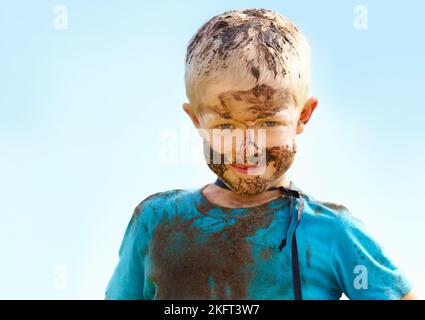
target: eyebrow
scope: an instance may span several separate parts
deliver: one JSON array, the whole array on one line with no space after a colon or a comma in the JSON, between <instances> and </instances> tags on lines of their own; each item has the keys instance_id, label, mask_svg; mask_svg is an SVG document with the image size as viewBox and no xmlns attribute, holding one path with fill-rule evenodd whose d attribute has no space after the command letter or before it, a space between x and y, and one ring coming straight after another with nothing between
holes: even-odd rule
<instances>
[{"instance_id":1,"label":"eyebrow","mask_svg":"<svg viewBox=\"0 0 425 320\"><path fill-rule=\"evenodd\" d=\"M293 104L296 106L297 103L296 98L292 93L286 91L282 92L280 97L282 98L279 104L275 104L270 106L264 107L256 105L246 108L255 114L257 119L276 118L276 114L290 107L291 106L287 104ZM201 110L208 110L212 113L216 114L222 119L238 121L232 118L232 113L230 112L225 104L224 105L221 99L220 100L222 108L218 104L211 105L207 104L203 104ZM239 91L231 94L232 98L238 101L243 99L235 99L235 95L239 95ZM260 111L263 109L267 111ZM200 112L202 113L207 114L204 112Z\"/></svg>"},{"instance_id":2,"label":"eyebrow","mask_svg":"<svg viewBox=\"0 0 425 320\"><path fill-rule=\"evenodd\" d=\"M261 115L257 115L254 120L248 120L248 123L249 122L266 121L289 121L290 117L284 114L279 116L276 115L281 111L276 111L278 112L274 112L271 114ZM227 120L227 121L239 123L243 123L247 122L247 121L241 121L237 119L231 118L233 117L225 118L227 117L222 117L219 112L212 110L210 114L205 114L203 115L207 118L206 121L209 122ZM279 110L283 110L288 109L284 107L279 109Z\"/></svg>"},{"instance_id":3,"label":"eyebrow","mask_svg":"<svg viewBox=\"0 0 425 320\"><path fill-rule=\"evenodd\" d=\"M250 107L249 110L253 110L256 114L256 118L263 119L263 118L267 118L276 117L276 115L280 113L283 110L285 110L289 108L289 106L284 106L280 105L278 106L274 106L270 108L262 108L259 110L255 108L257 107L256 106ZM262 109L267 109L265 110L261 110Z\"/></svg>"}]
</instances>

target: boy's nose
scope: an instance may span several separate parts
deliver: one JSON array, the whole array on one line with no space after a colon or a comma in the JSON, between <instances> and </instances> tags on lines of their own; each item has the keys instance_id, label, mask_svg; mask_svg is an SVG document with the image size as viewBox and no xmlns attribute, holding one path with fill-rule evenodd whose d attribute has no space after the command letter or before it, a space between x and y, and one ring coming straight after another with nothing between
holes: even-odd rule
<instances>
[{"instance_id":1,"label":"boy's nose","mask_svg":"<svg viewBox=\"0 0 425 320\"><path fill-rule=\"evenodd\" d=\"M259 152L259 148L255 142L251 137L247 136L246 137L241 145L237 149L236 162L240 164L253 164L257 163L258 156Z\"/></svg>"},{"instance_id":2,"label":"boy's nose","mask_svg":"<svg viewBox=\"0 0 425 320\"><path fill-rule=\"evenodd\" d=\"M247 143L245 151L246 149L245 157L246 155L246 163L251 164L257 163L258 153L258 148L254 141L248 140Z\"/></svg>"}]
</instances>

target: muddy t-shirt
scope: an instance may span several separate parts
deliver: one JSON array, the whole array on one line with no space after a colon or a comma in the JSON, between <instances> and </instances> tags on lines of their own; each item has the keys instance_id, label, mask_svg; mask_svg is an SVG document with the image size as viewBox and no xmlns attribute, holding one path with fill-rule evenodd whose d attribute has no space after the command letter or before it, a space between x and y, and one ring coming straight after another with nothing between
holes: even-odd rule
<instances>
[{"instance_id":1,"label":"muddy t-shirt","mask_svg":"<svg viewBox=\"0 0 425 320\"><path fill-rule=\"evenodd\" d=\"M292 271L291 246L285 244L291 224L290 196L282 196L252 208L226 208L215 205L207 200L200 189L171 190L154 194L145 199L136 207L126 230L119 252L119 261L106 289L105 299L294 299ZM339 299L343 292L349 299L399 299L411 290L411 284L386 255L382 249L366 230L362 222L352 216L348 209L343 206L317 200L302 191L303 206L301 219L296 230L300 274L303 299Z\"/></svg>"}]
</instances>

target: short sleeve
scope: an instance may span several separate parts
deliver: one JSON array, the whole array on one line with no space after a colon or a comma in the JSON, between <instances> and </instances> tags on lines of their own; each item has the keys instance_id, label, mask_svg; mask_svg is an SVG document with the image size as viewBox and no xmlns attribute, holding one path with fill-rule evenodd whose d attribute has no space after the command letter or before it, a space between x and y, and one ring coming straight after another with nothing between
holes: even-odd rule
<instances>
[{"instance_id":1,"label":"short sleeve","mask_svg":"<svg viewBox=\"0 0 425 320\"><path fill-rule=\"evenodd\" d=\"M147 229L144 227L139 218L140 214L140 205L134 211L131 219L126 229L119 251L119 261L108 284L105 294L105 300L143 300L144 274L144 258L147 245Z\"/></svg>"},{"instance_id":2,"label":"short sleeve","mask_svg":"<svg viewBox=\"0 0 425 320\"><path fill-rule=\"evenodd\" d=\"M332 261L333 272L339 285L341 291L350 299L373 300L393 300L400 299L409 292L413 288L411 284L402 272L387 256L380 245L372 238L362 222L353 216L348 210L341 213L337 228Z\"/></svg>"}]
</instances>

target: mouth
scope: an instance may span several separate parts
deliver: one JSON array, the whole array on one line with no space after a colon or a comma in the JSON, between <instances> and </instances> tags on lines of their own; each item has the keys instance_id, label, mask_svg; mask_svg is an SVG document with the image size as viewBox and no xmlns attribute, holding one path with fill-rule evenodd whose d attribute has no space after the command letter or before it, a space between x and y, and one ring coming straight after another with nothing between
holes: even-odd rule
<instances>
[{"instance_id":1,"label":"mouth","mask_svg":"<svg viewBox=\"0 0 425 320\"><path fill-rule=\"evenodd\" d=\"M229 164L229 167L234 171L240 174L249 175L260 175L264 173L266 168L266 164L265 163L263 164L257 164L253 165L249 164Z\"/></svg>"}]
</instances>

